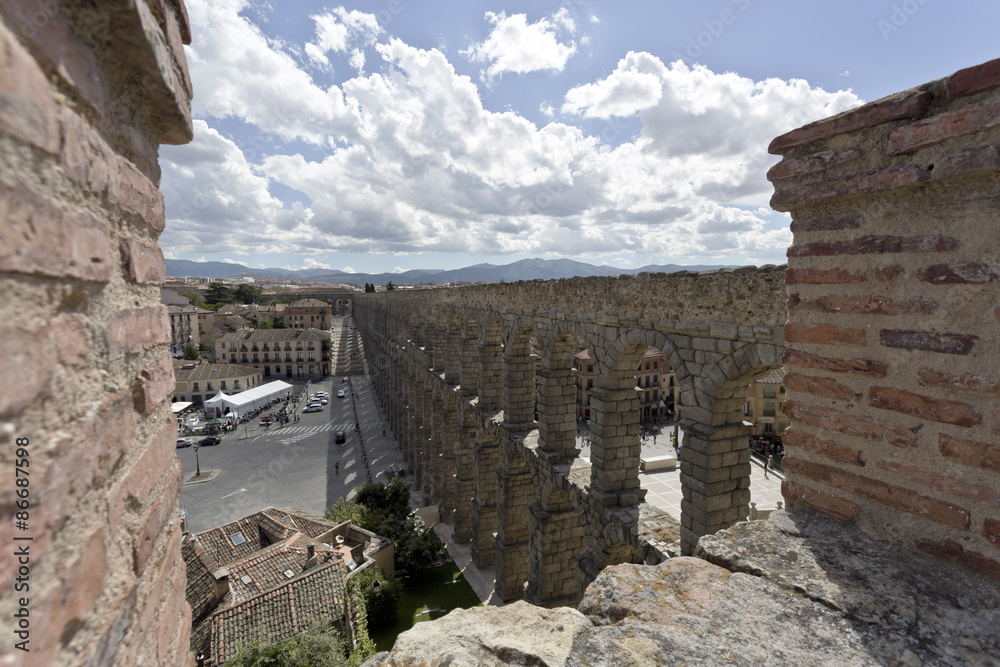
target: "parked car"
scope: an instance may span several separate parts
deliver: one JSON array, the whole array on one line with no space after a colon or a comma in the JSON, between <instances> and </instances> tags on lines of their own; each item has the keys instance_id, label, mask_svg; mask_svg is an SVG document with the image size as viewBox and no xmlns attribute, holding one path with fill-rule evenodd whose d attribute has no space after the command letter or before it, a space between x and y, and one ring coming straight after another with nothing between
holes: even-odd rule
<instances>
[{"instance_id":1,"label":"parked car","mask_svg":"<svg viewBox=\"0 0 1000 667\"><path fill-rule=\"evenodd\" d=\"M337 394L337 397L340 398L345 398L346 395L344 390L339 390Z\"/></svg>"},{"instance_id":2,"label":"parked car","mask_svg":"<svg viewBox=\"0 0 1000 667\"><path fill-rule=\"evenodd\" d=\"M312 403L308 405L303 409L303 413L321 412L323 408L321 404Z\"/></svg>"},{"instance_id":3,"label":"parked car","mask_svg":"<svg viewBox=\"0 0 1000 667\"><path fill-rule=\"evenodd\" d=\"M179 448L189 447L193 445L193 441L188 438L178 438L177 440L176 447Z\"/></svg>"},{"instance_id":4,"label":"parked car","mask_svg":"<svg viewBox=\"0 0 1000 667\"><path fill-rule=\"evenodd\" d=\"M221 443L221 439L216 436L208 436L202 439L197 443L201 446L207 446L218 445Z\"/></svg>"},{"instance_id":5,"label":"parked car","mask_svg":"<svg viewBox=\"0 0 1000 667\"><path fill-rule=\"evenodd\" d=\"M346 442L346 433L343 431L338 431L335 435L335 442L338 444Z\"/></svg>"}]
</instances>

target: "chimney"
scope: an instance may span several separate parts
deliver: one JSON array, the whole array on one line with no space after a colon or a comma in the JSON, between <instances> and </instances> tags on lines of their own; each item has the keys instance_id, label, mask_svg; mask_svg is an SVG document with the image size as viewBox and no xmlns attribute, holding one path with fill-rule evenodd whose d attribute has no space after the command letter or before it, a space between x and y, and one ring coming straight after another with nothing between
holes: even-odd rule
<instances>
[{"instance_id":1,"label":"chimney","mask_svg":"<svg viewBox=\"0 0 1000 667\"><path fill-rule=\"evenodd\" d=\"M307 570L313 567L317 564L317 558L315 554L315 544L310 543L306 548L306 559L303 570Z\"/></svg>"},{"instance_id":2,"label":"chimney","mask_svg":"<svg viewBox=\"0 0 1000 667\"><path fill-rule=\"evenodd\" d=\"M215 593L218 600L221 600L230 589L229 580L229 576L230 574L228 568L221 568L212 573L215 580Z\"/></svg>"}]
</instances>

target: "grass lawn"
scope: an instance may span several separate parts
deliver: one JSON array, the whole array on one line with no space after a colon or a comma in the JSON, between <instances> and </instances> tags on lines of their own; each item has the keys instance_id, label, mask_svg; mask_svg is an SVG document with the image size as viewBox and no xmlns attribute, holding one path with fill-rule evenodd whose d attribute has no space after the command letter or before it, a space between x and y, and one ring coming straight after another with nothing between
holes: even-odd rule
<instances>
[{"instance_id":1,"label":"grass lawn","mask_svg":"<svg viewBox=\"0 0 1000 667\"><path fill-rule=\"evenodd\" d=\"M436 619L457 608L471 608L482 604L477 595L466 581L456 565L450 560L441 566L432 568L416 576L404 579L404 592L398 611L398 619L395 625L370 633L379 651L391 649L397 636L418 622Z\"/></svg>"}]
</instances>

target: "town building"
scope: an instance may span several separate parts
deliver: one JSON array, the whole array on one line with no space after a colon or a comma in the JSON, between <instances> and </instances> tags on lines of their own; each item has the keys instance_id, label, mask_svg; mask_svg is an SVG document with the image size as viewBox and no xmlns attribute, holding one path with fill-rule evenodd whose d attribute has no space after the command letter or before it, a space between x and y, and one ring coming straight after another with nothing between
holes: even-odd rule
<instances>
[{"instance_id":1,"label":"town building","mask_svg":"<svg viewBox=\"0 0 1000 667\"><path fill-rule=\"evenodd\" d=\"M211 325L214 320L214 312L191 305L167 305L171 328L171 355L176 358L182 356L186 345L192 342L196 346L200 345L202 336Z\"/></svg>"},{"instance_id":2,"label":"town building","mask_svg":"<svg viewBox=\"0 0 1000 667\"><path fill-rule=\"evenodd\" d=\"M173 402L189 402L195 406L200 406L220 392L235 394L260 385L263 380L262 371L253 367L227 363L213 363L175 359L174 363L175 385Z\"/></svg>"},{"instance_id":3,"label":"town building","mask_svg":"<svg viewBox=\"0 0 1000 667\"><path fill-rule=\"evenodd\" d=\"M751 446L753 453L764 459L771 454L779 455L783 452L782 437L789 421L782 411L785 398L784 376L785 372L784 368L779 368L752 383L744 408L744 414L752 425Z\"/></svg>"},{"instance_id":4,"label":"town building","mask_svg":"<svg viewBox=\"0 0 1000 667\"><path fill-rule=\"evenodd\" d=\"M274 377L303 380L310 379L315 380L330 376L331 334L329 330L307 329L264 329L248 331L240 331L224 335L215 343L215 360L219 363L235 363L251 366L262 371L265 378Z\"/></svg>"},{"instance_id":5,"label":"town building","mask_svg":"<svg viewBox=\"0 0 1000 667\"><path fill-rule=\"evenodd\" d=\"M658 349L650 347L646 351L635 374L637 387L640 391L640 421L648 422L672 417L679 400L677 394L677 386L674 374L666 360ZM590 393L594 386L594 366L587 349L583 349L574 354L574 366L576 370L577 419L590 419Z\"/></svg>"},{"instance_id":6,"label":"town building","mask_svg":"<svg viewBox=\"0 0 1000 667\"><path fill-rule=\"evenodd\" d=\"M394 547L392 541L353 525L350 521L338 524L293 508L268 508L232 522L193 535L185 532L181 552L187 568L186 598L192 609L191 650L202 654L206 665L222 665L255 642L264 647L284 641L309 628L315 621L328 620L349 635L353 626L352 612L346 593L347 578L371 566L378 566L389 576L394 576Z\"/></svg>"},{"instance_id":7,"label":"town building","mask_svg":"<svg viewBox=\"0 0 1000 667\"><path fill-rule=\"evenodd\" d=\"M287 305L283 317L287 326L292 329L299 329L312 328L324 330L329 330L332 325L333 306L316 298L307 298L299 300Z\"/></svg>"}]
</instances>

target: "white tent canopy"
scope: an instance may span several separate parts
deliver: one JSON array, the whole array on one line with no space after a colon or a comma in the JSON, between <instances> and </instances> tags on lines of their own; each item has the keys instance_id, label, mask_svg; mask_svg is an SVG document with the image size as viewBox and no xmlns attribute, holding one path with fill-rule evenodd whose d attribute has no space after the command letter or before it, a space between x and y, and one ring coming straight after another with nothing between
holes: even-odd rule
<instances>
[{"instance_id":1,"label":"white tent canopy","mask_svg":"<svg viewBox=\"0 0 1000 667\"><path fill-rule=\"evenodd\" d=\"M290 384L280 381L274 381L267 384L258 386L235 395L227 395L221 392L211 399L205 402L206 409L216 409L220 416L228 413L233 414L237 417L256 409L264 406L270 401L291 396L293 388Z\"/></svg>"}]
</instances>

